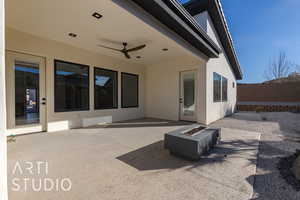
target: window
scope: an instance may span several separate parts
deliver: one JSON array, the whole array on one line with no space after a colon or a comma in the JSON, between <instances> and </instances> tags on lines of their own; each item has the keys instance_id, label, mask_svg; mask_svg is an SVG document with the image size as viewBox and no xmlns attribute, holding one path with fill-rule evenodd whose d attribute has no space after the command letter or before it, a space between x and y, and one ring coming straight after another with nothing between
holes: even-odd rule
<instances>
[{"instance_id":1,"label":"window","mask_svg":"<svg viewBox=\"0 0 300 200\"><path fill-rule=\"evenodd\" d=\"M220 102L221 100L221 75L218 74L214 72L213 75L213 98L214 102Z\"/></svg>"},{"instance_id":2,"label":"window","mask_svg":"<svg viewBox=\"0 0 300 200\"><path fill-rule=\"evenodd\" d=\"M227 101L227 94L228 80L224 77L222 77L222 101Z\"/></svg>"},{"instance_id":3,"label":"window","mask_svg":"<svg viewBox=\"0 0 300 200\"><path fill-rule=\"evenodd\" d=\"M95 109L105 109L118 108L118 100L117 96L118 92L118 84L117 79L118 81L118 72L116 71L109 70L95 67L94 70L94 95Z\"/></svg>"},{"instance_id":4,"label":"window","mask_svg":"<svg viewBox=\"0 0 300 200\"><path fill-rule=\"evenodd\" d=\"M213 75L213 96L214 102L219 102L223 101L223 102L228 100L228 94L227 96L228 86L228 82L227 78L226 78L222 76L217 73L214 72Z\"/></svg>"},{"instance_id":5,"label":"window","mask_svg":"<svg viewBox=\"0 0 300 200\"><path fill-rule=\"evenodd\" d=\"M55 67L55 78L54 82L55 92L55 112L61 112L76 111L89 110L89 66L78 64L62 61L56 60L54 61Z\"/></svg>"},{"instance_id":6,"label":"window","mask_svg":"<svg viewBox=\"0 0 300 200\"><path fill-rule=\"evenodd\" d=\"M134 107L138 107L138 75L131 74L122 72L121 76L122 82L122 108Z\"/></svg>"}]
</instances>

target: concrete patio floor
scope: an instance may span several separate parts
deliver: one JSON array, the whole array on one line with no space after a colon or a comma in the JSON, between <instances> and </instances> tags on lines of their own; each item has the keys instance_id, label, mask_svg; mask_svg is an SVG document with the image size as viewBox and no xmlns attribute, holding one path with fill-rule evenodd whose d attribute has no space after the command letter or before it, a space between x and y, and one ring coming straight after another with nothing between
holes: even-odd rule
<instances>
[{"instance_id":1,"label":"concrete patio floor","mask_svg":"<svg viewBox=\"0 0 300 200\"><path fill-rule=\"evenodd\" d=\"M118 199L127 200L139 199L148 200L152 199L179 200L206 200L222 199L239 200L248 199L252 196L254 176L256 169L256 162L260 133L253 131L248 131L232 128L222 128L222 143L209 154L198 162L186 161L170 155L168 151L163 148L163 139L164 133L174 130L183 126L188 123L151 119L141 119L108 125L70 130L52 133L42 133L23 136L18 137L15 143L10 143L8 147L9 199L20 200L60 199L81 200L97 199L106 200ZM22 180L26 177L36 182L47 177L54 180L68 178L72 181L72 189L67 192L53 190L49 192L35 192L29 184L25 193ZM48 164L47 172L38 173L38 168L34 165L32 171L24 169L28 162L35 162L45 160ZM14 191L16 177L20 186L20 191ZM18 162L23 170L22 172L14 170Z\"/></svg>"}]
</instances>

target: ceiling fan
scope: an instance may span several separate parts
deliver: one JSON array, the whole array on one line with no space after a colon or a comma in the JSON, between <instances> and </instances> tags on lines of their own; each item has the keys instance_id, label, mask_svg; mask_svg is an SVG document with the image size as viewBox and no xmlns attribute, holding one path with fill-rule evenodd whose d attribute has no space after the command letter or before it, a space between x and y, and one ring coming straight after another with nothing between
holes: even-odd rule
<instances>
[{"instance_id":1,"label":"ceiling fan","mask_svg":"<svg viewBox=\"0 0 300 200\"><path fill-rule=\"evenodd\" d=\"M102 45L97 45L100 47L116 51L123 53L126 58L129 59L131 58L129 54L127 53L140 50L146 47L146 45L145 44L129 49L127 49L127 45L129 44L125 42L121 44L123 44L123 49L118 49L109 47Z\"/></svg>"}]
</instances>

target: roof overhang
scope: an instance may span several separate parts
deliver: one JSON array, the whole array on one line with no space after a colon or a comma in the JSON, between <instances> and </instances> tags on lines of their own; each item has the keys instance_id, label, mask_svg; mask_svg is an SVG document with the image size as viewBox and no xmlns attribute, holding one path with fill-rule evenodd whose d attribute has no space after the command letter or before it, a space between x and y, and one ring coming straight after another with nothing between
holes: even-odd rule
<instances>
[{"instance_id":1,"label":"roof overhang","mask_svg":"<svg viewBox=\"0 0 300 200\"><path fill-rule=\"evenodd\" d=\"M194 47L199 50L209 58L217 58L222 51L210 38L207 34L199 25L196 21L190 14L190 13L186 11L184 7L175 0L147 0L143 1L139 0L130 0L132 1L159 21L171 30L173 31Z\"/></svg>"},{"instance_id":2,"label":"roof overhang","mask_svg":"<svg viewBox=\"0 0 300 200\"><path fill-rule=\"evenodd\" d=\"M242 79L243 75L240 66L239 61L238 61L231 37L221 5L219 0L192 0L184 4L185 9L193 16L194 16L204 11L208 11L209 14L215 26L216 30L217 31L223 47L231 65L237 79Z\"/></svg>"}]
</instances>

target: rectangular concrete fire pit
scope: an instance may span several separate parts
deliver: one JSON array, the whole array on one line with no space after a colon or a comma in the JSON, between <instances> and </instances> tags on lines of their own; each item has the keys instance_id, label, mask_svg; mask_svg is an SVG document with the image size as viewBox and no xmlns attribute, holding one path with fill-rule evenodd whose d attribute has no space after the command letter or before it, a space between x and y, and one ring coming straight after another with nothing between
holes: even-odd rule
<instances>
[{"instance_id":1,"label":"rectangular concrete fire pit","mask_svg":"<svg viewBox=\"0 0 300 200\"><path fill-rule=\"evenodd\" d=\"M164 144L165 148L169 149L170 153L191 160L199 160L202 154L206 153L214 146L218 143L221 137L221 129L216 129L208 128L198 124L194 124L185 127L165 134Z\"/></svg>"}]
</instances>

